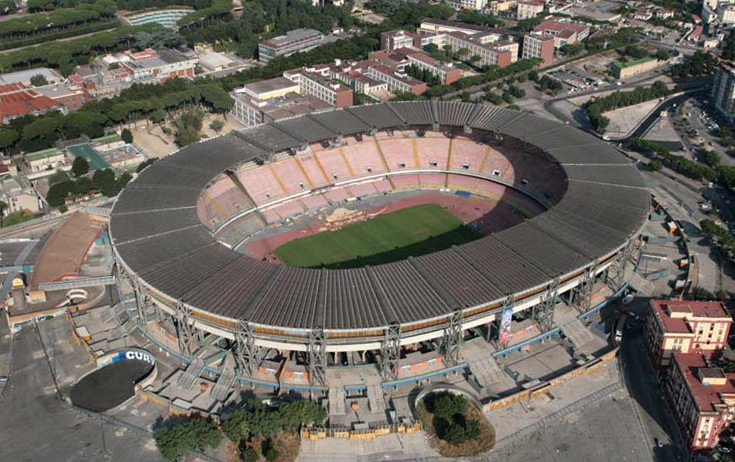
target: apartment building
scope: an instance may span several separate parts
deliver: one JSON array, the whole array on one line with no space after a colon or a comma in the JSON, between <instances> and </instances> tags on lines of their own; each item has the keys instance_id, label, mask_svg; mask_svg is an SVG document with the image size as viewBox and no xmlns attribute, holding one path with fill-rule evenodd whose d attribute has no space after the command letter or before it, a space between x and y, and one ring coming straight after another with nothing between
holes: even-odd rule
<instances>
[{"instance_id":1,"label":"apartment building","mask_svg":"<svg viewBox=\"0 0 735 462\"><path fill-rule=\"evenodd\" d=\"M428 88L426 83L412 77L399 70L395 70L378 62L374 62L365 68L364 72L367 76L379 81L386 82L390 91L395 92L400 92L411 93L415 95L420 95L426 92Z\"/></svg>"},{"instance_id":2,"label":"apartment building","mask_svg":"<svg viewBox=\"0 0 735 462\"><path fill-rule=\"evenodd\" d=\"M537 58L543 59L539 66L544 67L549 66L553 64L554 56L554 38L546 38L539 34L526 34L523 40L522 59Z\"/></svg>"},{"instance_id":3,"label":"apartment building","mask_svg":"<svg viewBox=\"0 0 735 462\"><path fill-rule=\"evenodd\" d=\"M415 37L411 34L402 30L385 31L381 33L380 44L380 49L389 52L401 48L410 48L414 47Z\"/></svg>"},{"instance_id":4,"label":"apartment building","mask_svg":"<svg viewBox=\"0 0 735 462\"><path fill-rule=\"evenodd\" d=\"M324 35L319 31L312 29L298 29L287 32L285 35L278 36L260 43L259 46L259 61L266 63L277 56L288 56L295 53L310 50L320 45L324 39Z\"/></svg>"},{"instance_id":5,"label":"apartment building","mask_svg":"<svg viewBox=\"0 0 735 462\"><path fill-rule=\"evenodd\" d=\"M518 20L522 20L529 19L533 18L540 14L544 11L544 2L540 0L524 0L518 2L516 12L516 16Z\"/></svg>"},{"instance_id":6,"label":"apartment building","mask_svg":"<svg viewBox=\"0 0 735 462\"><path fill-rule=\"evenodd\" d=\"M722 115L728 119L731 124L735 123L735 67L732 62L721 61L716 71L712 91L712 99L715 106Z\"/></svg>"},{"instance_id":7,"label":"apartment building","mask_svg":"<svg viewBox=\"0 0 735 462\"><path fill-rule=\"evenodd\" d=\"M555 42L555 48L560 48L568 44L575 44L580 42L589 36L590 32L590 27L586 25L576 23L548 20L541 23L532 30L548 38L554 38Z\"/></svg>"},{"instance_id":8,"label":"apartment building","mask_svg":"<svg viewBox=\"0 0 735 462\"><path fill-rule=\"evenodd\" d=\"M462 78L462 71L449 64L445 64L422 52L417 52L406 55L409 64L428 71L440 79L443 84L451 84Z\"/></svg>"},{"instance_id":9,"label":"apartment building","mask_svg":"<svg viewBox=\"0 0 735 462\"><path fill-rule=\"evenodd\" d=\"M676 352L672 356L672 363L661 382L669 404L683 438L693 453L714 448L718 443L721 432L732 423L735 410L735 373L725 373L721 368L713 367L706 355L697 353L689 354Z\"/></svg>"},{"instance_id":10,"label":"apartment building","mask_svg":"<svg viewBox=\"0 0 735 462\"><path fill-rule=\"evenodd\" d=\"M705 301L651 300L649 304L650 310L645 326L645 342L653 364L657 366L666 366L670 364L671 358L675 352L688 353L699 352L710 354L717 350L721 350L725 348L731 325L733 321L722 302Z\"/></svg>"},{"instance_id":11,"label":"apartment building","mask_svg":"<svg viewBox=\"0 0 735 462\"><path fill-rule=\"evenodd\" d=\"M303 70L300 74L299 82L300 94L313 96L335 107L340 108L348 107L353 105L353 90L337 82L317 73Z\"/></svg>"},{"instance_id":12,"label":"apartment building","mask_svg":"<svg viewBox=\"0 0 735 462\"><path fill-rule=\"evenodd\" d=\"M483 10L487 4L487 0L447 0L447 4L453 8L457 10Z\"/></svg>"}]
</instances>

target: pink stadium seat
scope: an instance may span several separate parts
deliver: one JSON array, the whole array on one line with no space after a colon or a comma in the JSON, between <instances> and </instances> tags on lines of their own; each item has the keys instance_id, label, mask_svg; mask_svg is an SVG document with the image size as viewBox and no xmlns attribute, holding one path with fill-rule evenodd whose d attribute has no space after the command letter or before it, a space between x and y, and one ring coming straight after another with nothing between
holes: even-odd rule
<instances>
[{"instance_id":1,"label":"pink stadium seat","mask_svg":"<svg viewBox=\"0 0 735 462\"><path fill-rule=\"evenodd\" d=\"M446 174L440 173L429 173L427 174L419 174L419 182L421 186L441 187L445 187L446 178Z\"/></svg>"},{"instance_id":2,"label":"pink stadium seat","mask_svg":"<svg viewBox=\"0 0 735 462\"><path fill-rule=\"evenodd\" d=\"M272 209L268 210L261 211L261 213L268 224L276 223L277 222L281 220L281 217L279 216L275 210Z\"/></svg>"},{"instance_id":3,"label":"pink stadium seat","mask_svg":"<svg viewBox=\"0 0 735 462\"><path fill-rule=\"evenodd\" d=\"M328 202L325 197L321 194L310 194L312 195L302 197L301 199L302 203L306 206L308 210L313 211L317 210L323 207L328 205Z\"/></svg>"},{"instance_id":4,"label":"pink stadium seat","mask_svg":"<svg viewBox=\"0 0 735 462\"><path fill-rule=\"evenodd\" d=\"M391 176L391 180L394 185L396 189L416 187L419 186L419 179L417 174L408 174L404 175L395 175Z\"/></svg>"},{"instance_id":5,"label":"pink stadium seat","mask_svg":"<svg viewBox=\"0 0 735 462\"><path fill-rule=\"evenodd\" d=\"M389 180L385 179L383 179L373 183L375 187L378 192L384 192L391 191L393 188Z\"/></svg>"},{"instance_id":6,"label":"pink stadium seat","mask_svg":"<svg viewBox=\"0 0 735 462\"><path fill-rule=\"evenodd\" d=\"M324 195L331 203L336 204L342 202L350 197L348 193L345 188L338 188L332 189L324 193Z\"/></svg>"},{"instance_id":7,"label":"pink stadium seat","mask_svg":"<svg viewBox=\"0 0 735 462\"><path fill-rule=\"evenodd\" d=\"M284 196L286 193L280 185L268 166L260 166L260 167L242 170L237 173L237 177L246 189L251 198L259 205L265 204Z\"/></svg>"},{"instance_id":8,"label":"pink stadium seat","mask_svg":"<svg viewBox=\"0 0 735 462\"><path fill-rule=\"evenodd\" d=\"M485 180L478 181L476 188L477 192L492 198L500 198L504 195L506 191L506 187L500 184Z\"/></svg>"},{"instance_id":9,"label":"pink stadium seat","mask_svg":"<svg viewBox=\"0 0 735 462\"><path fill-rule=\"evenodd\" d=\"M278 215L282 218L287 218L304 213L304 209L300 201L292 201L276 206L274 209Z\"/></svg>"},{"instance_id":10,"label":"pink stadium seat","mask_svg":"<svg viewBox=\"0 0 735 462\"><path fill-rule=\"evenodd\" d=\"M330 182L334 182L348 180L353 178L352 173L342 154L339 149L324 150L316 155L327 175Z\"/></svg>"},{"instance_id":11,"label":"pink stadium seat","mask_svg":"<svg viewBox=\"0 0 735 462\"><path fill-rule=\"evenodd\" d=\"M514 167L504 153L501 153L493 149L492 149L486 157L482 172L491 175L497 176L508 181L514 181L515 177Z\"/></svg>"},{"instance_id":12,"label":"pink stadium seat","mask_svg":"<svg viewBox=\"0 0 735 462\"><path fill-rule=\"evenodd\" d=\"M288 194L296 194L311 189L313 184L309 178L305 177L297 161L293 158L291 158L271 164L276 175L281 182Z\"/></svg>"},{"instance_id":13,"label":"pink stadium seat","mask_svg":"<svg viewBox=\"0 0 735 462\"><path fill-rule=\"evenodd\" d=\"M479 179L463 175L455 174L448 174L448 184L449 188L471 192L475 190L478 185Z\"/></svg>"},{"instance_id":14,"label":"pink stadium seat","mask_svg":"<svg viewBox=\"0 0 735 462\"><path fill-rule=\"evenodd\" d=\"M301 165L306 173L307 176L311 181L314 188L320 187L331 183L332 181L326 176L327 174L321 167L319 162L314 154L310 154L308 155L301 155L297 156L297 160Z\"/></svg>"},{"instance_id":15,"label":"pink stadium seat","mask_svg":"<svg viewBox=\"0 0 735 462\"><path fill-rule=\"evenodd\" d=\"M431 133L424 137L415 139L418 151L419 163L419 168L445 168L447 164L449 153L450 140L439 133Z\"/></svg>"},{"instance_id":16,"label":"pink stadium seat","mask_svg":"<svg viewBox=\"0 0 735 462\"><path fill-rule=\"evenodd\" d=\"M229 177L223 176L203 192L197 206L197 212L201 221L206 225L213 227L226 220L230 217L236 214L254 207L251 201L241 191Z\"/></svg>"},{"instance_id":17,"label":"pink stadium seat","mask_svg":"<svg viewBox=\"0 0 735 462\"><path fill-rule=\"evenodd\" d=\"M459 137L453 140L452 145L451 163L450 168L460 169L465 165L469 165L469 170L476 171L480 171L484 157L488 149L487 145L481 144L467 138Z\"/></svg>"},{"instance_id":18,"label":"pink stadium seat","mask_svg":"<svg viewBox=\"0 0 735 462\"><path fill-rule=\"evenodd\" d=\"M404 169L413 169L417 167L416 160L414 156L413 143L414 138L404 138L396 136L397 137L380 140L379 142L389 168L392 171L398 171Z\"/></svg>"},{"instance_id":19,"label":"pink stadium seat","mask_svg":"<svg viewBox=\"0 0 735 462\"><path fill-rule=\"evenodd\" d=\"M364 183L362 184L350 185L348 188L351 193L353 197L362 197L378 193L373 183Z\"/></svg>"},{"instance_id":20,"label":"pink stadium seat","mask_svg":"<svg viewBox=\"0 0 735 462\"><path fill-rule=\"evenodd\" d=\"M347 138L349 144L342 148L345 155L357 178L358 177L385 172L386 169L374 138L365 136L362 142L358 142L355 138Z\"/></svg>"}]
</instances>

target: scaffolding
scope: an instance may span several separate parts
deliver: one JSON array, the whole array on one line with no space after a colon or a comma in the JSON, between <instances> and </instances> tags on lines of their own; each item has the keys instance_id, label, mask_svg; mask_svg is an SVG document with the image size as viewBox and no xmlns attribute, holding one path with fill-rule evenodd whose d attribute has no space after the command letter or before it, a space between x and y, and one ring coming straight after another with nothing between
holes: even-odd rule
<instances>
[{"instance_id":1,"label":"scaffolding","mask_svg":"<svg viewBox=\"0 0 735 462\"><path fill-rule=\"evenodd\" d=\"M254 332L251 324L245 321L238 322L238 329L235 333L236 343L236 354L235 358L237 363L238 373L242 376L247 376L251 377L256 369L260 366L263 358L264 348L254 345Z\"/></svg>"},{"instance_id":2,"label":"scaffolding","mask_svg":"<svg viewBox=\"0 0 735 462\"><path fill-rule=\"evenodd\" d=\"M396 322L392 322L385 331L385 337L381 346L380 365L380 372L384 381L396 380L397 376L400 359L400 325Z\"/></svg>"},{"instance_id":3,"label":"scaffolding","mask_svg":"<svg viewBox=\"0 0 735 462\"><path fill-rule=\"evenodd\" d=\"M309 378L310 384L327 385L326 376L327 363L326 350L326 342L324 333L322 327L316 327L310 331L308 350L308 362Z\"/></svg>"},{"instance_id":4,"label":"scaffolding","mask_svg":"<svg viewBox=\"0 0 735 462\"><path fill-rule=\"evenodd\" d=\"M541 302L533 307L531 316L536 322L541 332L547 332L553 329L554 325L554 309L558 299L558 291L560 283L559 277L557 278L549 284L546 295L543 298Z\"/></svg>"},{"instance_id":5,"label":"scaffolding","mask_svg":"<svg viewBox=\"0 0 735 462\"><path fill-rule=\"evenodd\" d=\"M462 327L462 313L460 309L451 314L448 320L446 328L445 326L442 344L442 352L444 356L444 361L447 366L453 366L459 364L461 357L461 345L463 340Z\"/></svg>"},{"instance_id":6,"label":"scaffolding","mask_svg":"<svg viewBox=\"0 0 735 462\"><path fill-rule=\"evenodd\" d=\"M187 357L191 356L191 344L194 339L194 327L189 323L190 317L190 309L180 302L175 305L176 313L176 317L177 335L179 351Z\"/></svg>"},{"instance_id":7,"label":"scaffolding","mask_svg":"<svg viewBox=\"0 0 735 462\"><path fill-rule=\"evenodd\" d=\"M589 311L591 304L591 297L596 279L596 275L598 266L596 262L593 262L585 271L581 282L569 293L570 301L570 305L577 308L582 313Z\"/></svg>"}]
</instances>

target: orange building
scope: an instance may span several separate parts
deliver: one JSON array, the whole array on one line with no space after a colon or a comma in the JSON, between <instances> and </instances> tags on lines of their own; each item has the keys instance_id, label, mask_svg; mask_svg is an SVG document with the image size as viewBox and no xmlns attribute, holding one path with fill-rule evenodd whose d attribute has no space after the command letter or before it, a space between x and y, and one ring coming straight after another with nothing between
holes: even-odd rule
<instances>
[{"instance_id":1,"label":"orange building","mask_svg":"<svg viewBox=\"0 0 735 462\"><path fill-rule=\"evenodd\" d=\"M646 322L645 341L653 363L658 366L666 366L670 364L671 357L674 352L690 353L697 352L708 354L725 348L730 328L733 321L722 302L711 301L650 300L651 309Z\"/></svg>"}]
</instances>

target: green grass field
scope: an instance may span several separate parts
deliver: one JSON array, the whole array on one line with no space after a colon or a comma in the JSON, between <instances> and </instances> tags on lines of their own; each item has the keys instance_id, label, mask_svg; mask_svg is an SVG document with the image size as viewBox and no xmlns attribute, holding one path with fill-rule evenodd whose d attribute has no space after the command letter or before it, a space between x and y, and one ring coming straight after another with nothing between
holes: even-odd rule
<instances>
[{"instance_id":1,"label":"green grass field","mask_svg":"<svg viewBox=\"0 0 735 462\"><path fill-rule=\"evenodd\" d=\"M320 233L291 241L275 249L274 254L286 265L300 267L351 268L386 263L433 252L483 237L480 233L466 226L458 219L436 204L425 204L411 207L382 215L367 221L347 225L339 230Z\"/></svg>"}]
</instances>

